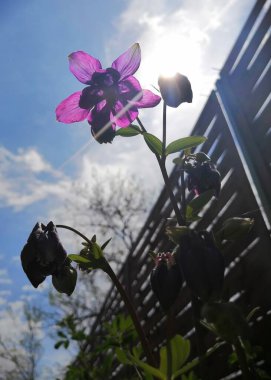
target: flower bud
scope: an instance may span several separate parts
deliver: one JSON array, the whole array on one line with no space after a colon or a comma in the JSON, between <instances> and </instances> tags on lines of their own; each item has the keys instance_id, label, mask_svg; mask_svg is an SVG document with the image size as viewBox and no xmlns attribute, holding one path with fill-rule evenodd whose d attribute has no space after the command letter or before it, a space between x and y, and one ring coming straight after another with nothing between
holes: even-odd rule
<instances>
[{"instance_id":1,"label":"flower bud","mask_svg":"<svg viewBox=\"0 0 271 380\"><path fill-rule=\"evenodd\" d=\"M206 231L197 232L189 230L191 231L189 233L180 237L179 246L176 257L176 261L186 281L188 286L194 294L206 302L209 301L219 299L223 286L225 264L224 263L224 259L221 253L215 245L212 235Z\"/></svg>"},{"instance_id":2,"label":"flower bud","mask_svg":"<svg viewBox=\"0 0 271 380\"><path fill-rule=\"evenodd\" d=\"M168 106L176 108L182 103L185 102L191 103L192 101L193 95L190 82L187 77L177 72L173 77L166 77L160 76L158 80L158 84L160 88L161 94L163 99Z\"/></svg>"},{"instance_id":3,"label":"flower bud","mask_svg":"<svg viewBox=\"0 0 271 380\"><path fill-rule=\"evenodd\" d=\"M21 253L21 261L23 269L31 283L35 288L44 281L46 277L57 272L64 262L67 256L67 254L60 241L57 232L55 225L51 222L46 226L41 223L37 223L34 227Z\"/></svg>"},{"instance_id":4,"label":"flower bud","mask_svg":"<svg viewBox=\"0 0 271 380\"><path fill-rule=\"evenodd\" d=\"M52 275L52 283L56 290L61 293L65 293L70 296L73 292L75 288L77 280L77 273L76 269L71 266L67 264L67 265L64 264L56 273Z\"/></svg>"},{"instance_id":5,"label":"flower bud","mask_svg":"<svg viewBox=\"0 0 271 380\"><path fill-rule=\"evenodd\" d=\"M221 240L233 241L244 237L248 234L252 227L254 223L254 219L246 218L234 217L226 220L225 220L219 233Z\"/></svg>"},{"instance_id":6,"label":"flower bud","mask_svg":"<svg viewBox=\"0 0 271 380\"><path fill-rule=\"evenodd\" d=\"M233 303L229 302L227 303L215 303L205 304L202 309L202 314L204 318L206 318L207 322L213 324L219 337L228 342L233 343L237 340L239 336L246 339L249 334L249 327L247 322L241 311L238 306Z\"/></svg>"},{"instance_id":7,"label":"flower bud","mask_svg":"<svg viewBox=\"0 0 271 380\"><path fill-rule=\"evenodd\" d=\"M163 310L167 312L176 300L182 285L182 277L178 267L175 262L174 254L169 253L161 253L156 256L155 263L155 268L151 271L150 281L152 289L158 300Z\"/></svg>"},{"instance_id":8,"label":"flower bud","mask_svg":"<svg viewBox=\"0 0 271 380\"><path fill-rule=\"evenodd\" d=\"M209 190L214 190L217 198L220 192L221 184L221 179L220 174L213 163L209 162L204 162L202 163L197 163L197 165L186 170L188 172L187 185L189 191L193 191L197 195Z\"/></svg>"}]
</instances>

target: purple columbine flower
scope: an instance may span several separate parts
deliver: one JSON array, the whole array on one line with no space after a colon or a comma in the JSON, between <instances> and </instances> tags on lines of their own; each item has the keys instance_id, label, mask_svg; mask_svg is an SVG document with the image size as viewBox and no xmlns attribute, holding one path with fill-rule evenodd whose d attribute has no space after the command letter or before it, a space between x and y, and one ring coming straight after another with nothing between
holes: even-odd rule
<instances>
[{"instance_id":1,"label":"purple columbine flower","mask_svg":"<svg viewBox=\"0 0 271 380\"><path fill-rule=\"evenodd\" d=\"M101 143L112 142L115 135L115 130L116 126L123 128L128 126L138 117L138 108L143 108L154 107L160 102L161 98L153 93L149 90L142 90L139 82L133 75L137 70L140 64L141 58L140 46L137 42L132 47L118 57L112 64L110 68L103 69L99 60L82 51L73 52L69 57L70 70L79 81L87 85L83 90L74 93L60 103L56 109L56 116L58 121L66 123L78 122L87 119L91 127L92 134L97 141Z\"/></svg>"}]
</instances>

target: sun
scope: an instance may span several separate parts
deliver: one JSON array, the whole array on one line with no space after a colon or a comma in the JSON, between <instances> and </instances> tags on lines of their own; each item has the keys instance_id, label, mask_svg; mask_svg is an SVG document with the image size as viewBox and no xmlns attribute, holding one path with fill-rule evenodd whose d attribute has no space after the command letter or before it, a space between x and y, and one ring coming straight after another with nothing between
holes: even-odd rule
<instances>
[{"instance_id":1,"label":"sun","mask_svg":"<svg viewBox=\"0 0 271 380\"><path fill-rule=\"evenodd\" d=\"M157 86L157 81L159 76L172 76L178 72L189 77L189 76L194 78L194 80L198 78L200 74L201 48L195 35L189 39L183 37L177 34L170 33L159 37L157 41L149 46L145 51L146 52L143 56L142 65L141 77L144 83L150 83Z\"/></svg>"}]
</instances>

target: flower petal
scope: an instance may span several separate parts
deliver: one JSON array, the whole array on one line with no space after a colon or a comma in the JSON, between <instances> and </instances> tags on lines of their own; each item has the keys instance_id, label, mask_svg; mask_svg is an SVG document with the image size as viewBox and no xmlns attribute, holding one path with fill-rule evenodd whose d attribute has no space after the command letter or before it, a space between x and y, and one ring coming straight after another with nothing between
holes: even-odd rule
<instances>
[{"instance_id":1,"label":"flower petal","mask_svg":"<svg viewBox=\"0 0 271 380\"><path fill-rule=\"evenodd\" d=\"M115 136L115 123L112 123L110 119L110 109L107 104L105 100L99 103L93 108L88 117L88 121L91 126L91 132L93 137L100 143L111 143Z\"/></svg>"},{"instance_id":2,"label":"flower petal","mask_svg":"<svg viewBox=\"0 0 271 380\"><path fill-rule=\"evenodd\" d=\"M131 100L136 101L140 100L142 97L142 90L141 86L139 82L135 77L131 76L126 79L119 82L118 87L119 94L122 99L123 97L127 100Z\"/></svg>"},{"instance_id":3,"label":"flower petal","mask_svg":"<svg viewBox=\"0 0 271 380\"><path fill-rule=\"evenodd\" d=\"M75 93L74 93L64 100L57 106L56 111L56 117L58 121L65 123L70 123L82 121L86 119L89 113L89 110L83 109L79 107L79 103L82 92L80 91Z\"/></svg>"},{"instance_id":4,"label":"flower petal","mask_svg":"<svg viewBox=\"0 0 271 380\"><path fill-rule=\"evenodd\" d=\"M90 110L88 109L90 109L95 105L102 100L103 91L95 88L92 87L94 86L88 86L83 89L82 92L79 102L80 109L81 108Z\"/></svg>"},{"instance_id":5,"label":"flower petal","mask_svg":"<svg viewBox=\"0 0 271 380\"><path fill-rule=\"evenodd\" d=\"M157 95L155 95L152 91L144 89L142 90L142 94L143 94L141 99L135 102L134 101L130 101L130 103L134 106L138 108L145 108L154 107L160 103L161 99L161 97Z\"/></svg>"},{"instance_id":6,"label":"flower petal","mask_svg":"<svg viewBox=\"0 0 271 380\"><path fill-rule=\"evenodd\" d=\"M71 53L69 56L69 66L70 70L80 82L85 83L85 84L89 82L94 72L102 68L101 64L99 60L86 53L83 51L76 51L78 52Z\"/></svg>"},{"instance_id":7,"label":"flower petal","mask_svg":"<svg viewBox=\"0 0 271 380\"><path fill-rule=\"evenodd\" d=\"M122 104L121 101L117 101L113 109L112 110L110 117L111 121L117 124L117 126L121 127L122 128L128 127L137 117L138 116L138 112L137 108L133 106L128 103L125 105Z\"/></svg>"},{"instance_id":8,"label":"flower petal","mask_svg":"<svg viewBox=\"0 0 271 380\"><path fill-rule=\"evenodd\" d=\"M116 69L120 74L121 75L120 79L123 79L128 77L134 74L137 70L140 64L141 60L141 54L140 47L138 43L135 43L124 53L117 58L112 64L112 68Z\"/></svg>"}]
</instances>

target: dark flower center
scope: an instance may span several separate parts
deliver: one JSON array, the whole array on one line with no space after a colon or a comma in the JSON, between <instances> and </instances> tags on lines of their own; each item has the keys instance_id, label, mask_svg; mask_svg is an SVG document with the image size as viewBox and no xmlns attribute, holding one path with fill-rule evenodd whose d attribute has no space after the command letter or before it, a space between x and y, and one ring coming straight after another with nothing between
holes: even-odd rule
<instances>
[{"instance_id":1,"label":"dark flower center","mask_svg":"<svg viewBox=\"0 0 271 380\"><path fill-rule=\"evenodd\" d=\"M90 109L100 101L103 99L105 99L109 107L113 107L118 97L118 82L120 78L120 75L118 71L112 68L108 68L102 72L95 72L92 76L89 86L83 89L79 104L80 107L84 109Z\"/></svg>"}]
</instances>

